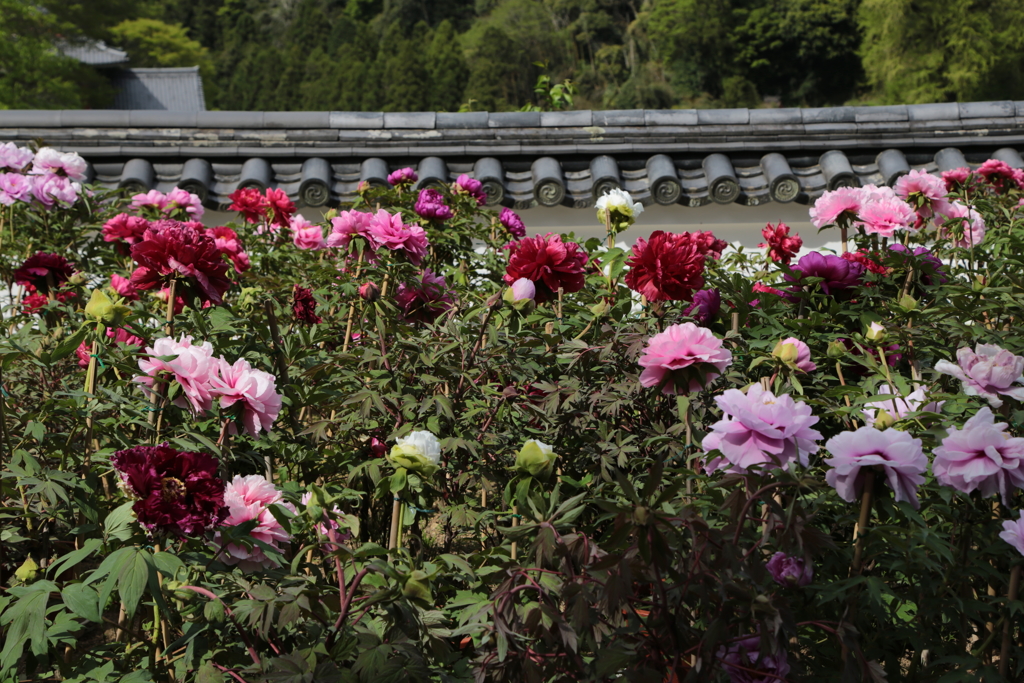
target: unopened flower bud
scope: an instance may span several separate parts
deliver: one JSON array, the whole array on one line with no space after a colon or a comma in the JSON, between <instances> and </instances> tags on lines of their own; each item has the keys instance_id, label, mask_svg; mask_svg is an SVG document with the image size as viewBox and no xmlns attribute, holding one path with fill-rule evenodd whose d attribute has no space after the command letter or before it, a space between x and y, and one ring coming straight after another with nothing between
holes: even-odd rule
<instances>
[{"instance_id":1,"label":"unopened flower bud","mask_svg":"<svg viewBox=\"0 0 1024 683\"><path fill-rule=\"evenodd\" d=\"M869 341L880 342L886 337L886 328L877 322L872 322L869 327L865 335Z\"/></svg>"},{"instance_id":2,"label":"unopened flower bud","mask_svg":"<svg viewBox=\"0 0 1024 683\"><path fill-rule=\"evenodd\" d=\"M773 350L771 355L785 363L794 363L798 359L799 351L796 345L791 343L785 343L780 340Z\"/></svg>"},{"instance_id":3,"label":"unopened flower bud","mask_svg":"<svg viewBox=\"0 0 1024 683\"><path fill-rule=\"evenodd\" d=\"M359 295L368 302L372 303L379 300L381 292L379 287L374 282L367 282L359 287Z\"/></svg>"},{"instance_id":4,"label":"unopened flower bud","mask_svg":"<svg viewBox=\"0 0 1024 683\"><path fill-rule=\"evenodd\" d=\"M15 572L15 578L23 584L28 584L32 583L38 578L39 570L39 566L30 555Z\"/></svg>"},{"instance_id":5,"label":"unopened flower bud","mask_svg":"<svg viewBox=\"0 0 1024 683\"><path fill-rule=\"evenodd\" d=\"M900 299L898 303L905 310L909 311L917 309L918 302L916 299L908 294L904 294Z\"/></svg>"},{"instance_id":6,"label":"unopened flower bud","mask_svg":"<svg viewBox=\"0 0 1024 683\"><path fill-rule=\"evenodd\" d=\"M92 293L91 297L85 308L86 316L109 327L120 327L124 321L131 313L131 309L121 303L112 301L108 295L100 289L95 289Z\"/></svg>"},{"instance_id":7,"label":"unopened flower bud","mask_svg":"<svg viewBox=\"0 0 1024 683\"><path fill-rule=\"evenodd\" d=\"M531 439L526 442L517 455L515 465L516 469L520 472L543 480L549 477L554 468L554 463L558 456L549 445Z\"/></svg>"},{"instance_id":8,"label":"unopened flower bud","mask_svg":"<svg viewBox=\"0 0 1024 683\"><path fill-rule=\"evenodd\" d=\"M602 299L602 300L590 307L590 311L594 316L598 317L602 316L606 314L610 308L608 302Z\"/></svg>"},{"instance_id":9,"label":"unopened flower bud","mask_svg":"<svg viewBox=\"0 0 1024 683\"><path fill-rule=\"evenodd\" d=\"M503 300L517 310L524 312L528 312L532 310L535 304L536 288L535 283L527 278L519 278L507 289L503 295Z\"/></svg>"},{"instance_id":10,"label":"unopened flower bud","mask_svg":"<svg viewBox=\"0 0 1024 683\"><path fill-rule=\"evenodd\" d=\"M68 278L67 283L73 286L80 286L86 284L87 278L85 274L81 272L75 272Z\"/></svg>"},{"instance_id":11,"label":"unopened flower bud","mask_svg":"<svg viewBox=\"0 0 1024 683\"><path fill-rule=\"evenodd\" d=\"M883 430L887 429L893 425L896 421L890 413L883 409L879 409L876 414L873 425L876 429Z\"/></svg>"},{"instance_id":12,"label":"unopened flower bud","mask_svg":"<svg viewBox=\"0 0 1024 683\"><path fill-rule=\"evenodd\" d=\"M833 360L838 360L848 355L848 350L844 343L837 340L829 343L827 347L827 351L826 355Z\"/></svg>"}]
</instances>

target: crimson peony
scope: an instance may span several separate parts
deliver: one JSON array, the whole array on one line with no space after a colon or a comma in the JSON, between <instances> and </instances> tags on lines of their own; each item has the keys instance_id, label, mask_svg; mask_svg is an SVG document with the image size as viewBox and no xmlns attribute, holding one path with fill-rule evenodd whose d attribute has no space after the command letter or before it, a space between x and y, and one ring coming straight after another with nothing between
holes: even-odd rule
<instances>
[{"instance_id":1,"label":"crimson peony","mask_svg":"<svg viewBox=\"0 0 1024 683\"><path fill-rule=\"evenodd\" d=\"M232 284L226 276L228 265L224 261L213 237L198 224L164 220L155 222L145 232L143 240L132 247L131 254L138 266L131 276L132 283L138 290L148 290L163 286L177 276L179 284L179 293L187 294L186 302L195 297L217 304L222 303L222 295Z\"/></svg>"},{"instance_id":2,"label":"crimson peony","mask_svg":"<svg viewBox=\"0 0 1024 683\"><path fill-rule=\"evenodd\" d=\"M316 313L316 301L310 289L301 287L297 283L293 287L293 302L292 307L293 313L296 319L308 325L318 324L322 322L322 318Z\"/></svg>"},{"instance_id":3,"label":"crimson peony","mask_svg":"<svg viewBox=\"0 0 1024 683\"><path fill-rule=\"evenodd\" d=\"M151 532L180 536L194 536L202 534L223 516L225 484L217 475L218 459L203 453L178 451L165 443L158 446L140 446L116 452L111 458L111 463L117 472L126 491L137 499L133 506L133 510L140 524Z\"/></svg>"},{"instance_id":4,"label":"crimson peony","mask_svg":"<svg viewBox=\"0 0 1024 683\"><path fill-rule=\"evenodd\" d=\"M703 274L705 259L704 243L692 233L673 234L662 231L656 231L651 234L649 241L639 238L627 263L629 268L625 280L627 286L643 295L651 302L681 300L690 301L694 291L704 286Z\"/></svg>"},{"instance_id":5,"label":"crimson peony","mask_svg":"<svg viewBox=\"0 0 1024 683\"><path fill-rule=\"evenodd\" d=\"M71 263L58 254L39 252L26 260L14 273L14 283L30 286L43 293L48 292L50 287L59 287L67 281L75 271Z\"/></svg>"},{"instance_id":6,"label":"crimson peony","mask_svg":"<svg viewBox=\"0 0 1024 683\"><path fill-rule=\"evenodd\" d=\"M443 276L439 276L427 269L422 274L419 282L411 284L402 283L398 286L395 296L395 303L402 310L404 320L430 323L452 306L452 298L451 293Z\"/></svg>"},{"instance_id":7,"label":"crimson peony","mask_svg":"<svg viewBox=\"0 0 1024 683\"><path fill-rule=\"evenodd\" d=\"M296 207L288 197L284 190L278 189L267 189L265 199L266 205L269 209L269 217L273 225L284 227L288 227L290 220L296 211Z\"/></svg>"},{"instance_id":8,"label":"crimson peony","mask_svg":"<svg viewBox=\"0 0 1024 683\"><path fill-rule=\"evenodd\" d=\"M256 223L266 217L268 206L266 198L255 188L248 187L241 188L230 194L228 198L233 202L229 207L229 211L236 211L241 213L244 220L250 223Z\"/></svg>"},{"instance_id":9,"label":"crimson peony","mask_svg":"<svg viewBox=\"0 0 1024 683\"><path fill-rule=\"evenodd\" d=\"M757 245L761 248L769 247L768 257L773 261L789 264L792 259L802 247L802 239L797 235L790 236L790 227L781 222L776 225L769 223L762 230L762 235L767 242Z\"/></svg>"},{"instance_id":10,"label":"crimson peony","mask_svg":"<svg viewBox=\"0 0 1024 683\"><path fill-rule=\"evenodd\" d=\"M549 234L522 239L507 245L511 253L504 280L509 285L521 278L527 278L536 284L536 303L542 303L556 297L560 286L565 294L581 291L585 283L584 269L588 260L587 254L578 243L563 243L560 235Z\"/></svg>"},{"instance_id":11,"label":"crimson peony","mask_svg":"<svg viewBox=\"0 0 1024 683\"><path fill-rule=\"evenodd\" d=\"M124 241L129 245L133 245L142 239L145 231L151 224L146 219L138 216L132 216L126 213L122 213L107 221L102 229L103 239L107 242Z\"/></svg>"}]
</instances>

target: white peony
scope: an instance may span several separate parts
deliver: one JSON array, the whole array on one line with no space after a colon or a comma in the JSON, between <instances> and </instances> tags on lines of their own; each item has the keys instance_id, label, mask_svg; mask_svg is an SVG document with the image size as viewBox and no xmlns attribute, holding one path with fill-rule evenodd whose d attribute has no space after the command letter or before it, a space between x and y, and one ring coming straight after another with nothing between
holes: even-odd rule
<instances>
[{"instance_id":1,"label":"white peony","mask_svg":"<svg viewBox=\"0 0 1024 683\"><path fill-rule=\"evenodd\" d=\"M621 189L616 188L607 192L597 200L596 205L599 215L603 215L603 211L610 210L615 211L635 219L638 216L643 212L644 208L642 204L638 202L634 202L629 193Z\"/></svg>"}]
</instances>

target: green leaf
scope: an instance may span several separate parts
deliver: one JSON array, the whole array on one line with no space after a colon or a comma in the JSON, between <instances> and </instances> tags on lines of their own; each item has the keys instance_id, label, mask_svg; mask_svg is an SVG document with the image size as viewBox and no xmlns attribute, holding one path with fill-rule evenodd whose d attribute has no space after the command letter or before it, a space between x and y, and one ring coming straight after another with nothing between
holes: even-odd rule
<instances>
[{"instance_id":1,"label":"green leaf","mask_svg":"<svg viewBox=\"0 0 1024 683\"><path fill-rule=\"evenodd\" d=\"M133 534L131 524L134 519L134 515L132 508L134 503L130 502L123 504L109 513L104 522L105 535L123 541L130 539Z\"/></svg>"},{"instance_id":2,"label":"green leaf","mask_svg":"<svg viewBox=\"0 0 1024 683\"><path fill-rule=\"evenodd\" d=\"M197 670L196 683L227 683L224 674L214 667L212 663L206 662Z\"/></svg>"},{"instance_id":3,"label":"green leaf","mask_svg":"<svg viewBox=\"0 0 1024 683\"><path fill-rule=\"evenodd\" d=\"M134 555L125 562L117 581L119 596L124 605L127 616L133 616L149 579L150 569L149 562L150 554L144 550L133 548Z\"/></svg>"},{"instance_id":4,"label":"green leaf","mask_svg":"<svg viewBox=\"0 0 1024 683\"><path fill-rule=\"evenodd\" d=\"M102 546L102 540L97 538L92 538L86 540L80 549L71 552L61 557L48 567L48 572L53 572L53 578L57 579L66 571L76 566L83 560L91 555Z\"/></svg>"},{"instance_id":5,"label":"green leaf","mask_svg":"<svg viewBox=\"0 0 1024 683\"><path fill-rule=\"evenodd\" d=\"M91 586L83 583L74 583L67 586L60 592L65 604L71 612L92 622L101 623L102 618L98 603L99 595Z\"/></svg>"}]
</instances>

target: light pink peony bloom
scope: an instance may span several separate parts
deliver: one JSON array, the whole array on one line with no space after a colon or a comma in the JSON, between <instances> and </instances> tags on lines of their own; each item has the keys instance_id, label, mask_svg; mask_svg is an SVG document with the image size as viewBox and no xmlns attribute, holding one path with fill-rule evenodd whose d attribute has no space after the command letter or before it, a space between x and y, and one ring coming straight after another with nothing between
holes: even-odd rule
<instances>
[{"instance_id":1,"label":"light pink peony bloom","mask_svg":"<svg viewBox=\"0 0 1024 683\"><path fill-rule=\"evenodd\" d=\"M120 296L129 301L137 301L140 297L136 288L131 282L130 279L115 273L111 275L111 288Z\"/></svg>"},{"instance_id":2,"label":"light pink peony bloom","mask_svg":"<svg viewBox=\"0 0 1024 683\"><path fill-rule=\"evenodd\" d=\"M931 217L938 213L943 213L947 211L950 203L946 196L947 192L945 183L941 178L922 170L915 169L900 177L895 184L895 194L910 204L921 203L916 213L923 218Z\"/></svg>"},{"instance_id":3,"label":"light pink peony bloom","mask_svg":"<svg viewBox=\"0 0 1024 683\"><path fill-rule=\"evenodd\" d=\"M23 171L33 159L34 153L29 149L16 146L13 142L0 144L0 169L8 169L19 173Z\"/></svg>"},{"instance_id":4,"label":"light pink peony bloom","mask_svg":"<svg viewBox=\"0 0 1024 683\"><path fill-rule=\"evenodd\" d=\"M753 467L771 468L786 467L795 462L807 467L809 455L820 450L815 442L823 436L811 427L820 421L803 401L795 401L787 394L776 397L756 382L745 393L736 389L730 389L714 399L725 414L725 418L711 426L711 432L703 439L702 448L706 453L715 450L720 451L724 457L711 460L706 467L707 472L719 470L743 474Z\"/></svg>"},{"instance_id":5,"label":"light pink peony bloom","mask_svg":"<svg viewBox=\"0 0 1024 683\"><path fill-rule=\"evenodd\" d=\"M321 226L312 224L301 215L296 215L289 220L289 226L292 230L293 242L297 248L305 250L319 250L326 246L323 235L323 231Z\"/></svg>"},{"instance_id":6,"label":"light pink peony bloom","mask_svg":"<svg viewBox=\"0 0 1024 683\"><path fill-rule=\"evenodd\" d=\"M422 227L417 224L403 225L400 212L393 215L382 209L371 218L369 230L374 242L393 251L404 251L410 262L416 265L420 265L427 252L428 242L426 233Z\"/></svg>"},{"instance_id":7,"label":"light pink peony bloom","mask_svg":"<svg viewBox=\"0 0 1024 683\"><path fill-rule=\"evenodd\" d=\"M236 403L240 403L242 407L242 421L248 433L252 438L256 438L261 430L270 431L282 407L282 400L276 389L276 378L270 373L253 368L245 359L238 359L232 366L223 359L217 359L217 372L210 376L210 395L215 398L219 397L222 411L229 409ZM231 425L232 434L237 432L235 426Z\"/></svg>"},{"instance_id":8,"label":"light pink peony bloom","mask_svg":"<svg viewBox=\"0 0 1024 683\"><path fill-rule=\"evenodd\" d=\"M996 345L978 344L973 352L968 346L957 350L957 365L945 360L937 362L935 369L940 373L953 376L962 381L962 389L967 395L984 397L993 407L999 408L1002 404L1001 395L1009 396L1018 400L1024 400L1024 387L1012 385L1024 382L1024 357L1016 356Z\"/></svg>"},{"instance_id":9,"label":"light pink peony bloom","mask_svg":"<svg viewBox=\"0 0 1024 683\"><path fill-rule=\"evenodd\" d=\"M863 198L860 188L842 187L832 191L827 191L815 201L814 205L809 211L812 224L819 229L839 222L841 218L851 221L860 213L863 203Z\"/></svg>"},{"instance_id":10,"label":"light pink peony bloom","mask_svg":"<svg viewBox=\"0 0 1024 683\"><path fill-rule=\"evenodd\" d=\"M789 337L779 342L773 352L774 355L789 363L797 369L805 373L810 373L815 371L817 366L811 359L810 350L806 343L794 337Z\"/></svg>"},{"instance_id":11,"label":"light pink peony bloom","mask_svg":"<svg viewBox=\"0 0 1024 683\"><path fill-rule=\"evenodd\" d=\"M347 249L354 237L363 237L367 242L367 247L364 253L364 258L370 259L376 249L380 246L374 239L370 227L373 216L369 213L357 211L344 211L339 215L331 220L332 229L326 240L327 247Z\"/></svg>"},{"instance_id":12,"label":"light pink peony bloom","mask_svg":"<svg viewBox=\"0 0 1024 683\"><path fill-rule=\"evenodd\" d=\"M228 510L228 515L218 526L225 527L237 526L253 520L259 522L249 533L250 537L279 551L290 541L290 536L273 515L268 506L278 504L294 513L294 506L284 501L282 493L262 475L249 475L244 477L237 475L225 486L224 503ZM254 544L251 549L232 543L224 545L219 531L214 536L214 544L224 549L217 557L226 564L239 566L243 571L248 572L276 567L277 563L267 555L261 547Z\"/></svg>"},{"instance_id":13,"label":"light pink peony bloom","mask_svg":"<svg viewBox=\"0 0 1024 683\"><path fill-rule=\"evenodd\" d=\"M70 206L77 201L81 187L78 183L73 182L66 177L53 174L31 175L31 188L32 194L36 201L47 208L51 208L56 204Z\"/></svg>"},{"instance_id":14,"label":"light pink peony bloom","mask_svg":"<svg viewBox=\"0 0 1024 683\"><path fill-rule=\"evenodd\" d=\"M696 392L712 382L732 362L732 355L710 331L691 322L669 326L666 330L651 337L638 362L644 369L640 376L640 382L645 387L661 387L662 393L667 395Z\"/></svg>"},{"instance_id":15,"label":"light pink peony bloom","mask_svg":"<svg viewBox=\"0 0 1024 683\"><path fill-rule=\"evenodd\" d=\"M956 247L966 248L981 244L985 238L986 226L984 219L977 211L957 201L953 201L943 212L936 214L935 221L939 237L945 239L953 239Z\"/></svg>"},{"instance_id":16,"label":"light pink peony bloom","mask_svg":"<svg viewBox=\"0 0 1024 683\"><path fill-rule=\"evenodd\" d=\"M867 234L876 234L886 237L893 237L898 230L915 230L916 215L913 208L903 200L895 196L884 196L884 193L879 192L871 195L873 200L864 203L859 215L860 221L855 224L862 227Z\"/></svg>"},{"instance_id":17,"label":"light pink peony bloom","mask_svg":"<svg viewBox=\"0 0 1024 683\"><path fill-rule=\"evenodd\" d=\"M882 399L866 403L861 409L866 418L868 424L875 423L877 410L883 410L896 420L902 419L914 412L924 411L936 413L941 412L941 408L945 401L931 402L926 402L926 397L923 389L918 388L905 398L901 397ZM891 395L892 392L888 384L881 384L876 391L880 394Z\"/></svg>"},{"instance_id":18,"label":"light pink peony bloom","mask_svg":"<svg viewBox=\"0 0 1024 683\"><path fill-rule=\"evenodd\" d=\"M527 300L533 300L536 295L536 287L533 281L527 278L518 278L511 286L514 301Z\"/></svg>"},{"instance_id":19,"label":"light pink peony bloom","mask_svg":"<svg viewBox=\"0 0 1024 683\"><path fill-rule=\"evenodd\" d=\"M941 445L933 450L935 457L931 469L940 483L968 494L977 489L984 498L999 493L1004 505L1009 505L1011 497L1016 490L1024 487L1024 438L1012 437L1004 433L1010 425L996 422L990 408L986 406L964 424L962 429L950 428Z\"/></svg>"},{"instance_id":20,"label":"light pink peony bloom","mask_svg":"<svg viewBox=\"0 0 1024 683\"><path fill-rule=\"evenodd\" d=\"M32 189L32 182L30 177L17 173L0 173L0 203L6 206L10 206L16 202L30 202L33 196Z\"/></svg>"},{"instance_id":21,"label":"light pink peony bloom","mask_svg":"<svg viewBox=\"0 0 1024 683\"><path fill-rule=\"evenodd\" d=\"M1008 520L1003 522L1003 530L999 535L1000 538L1015 548L1020 553L1024 556L1024 512L1021 512L1017 521Z\"/></svg>"},{"instance_id":22,"label":"light pink peony bloom","mask_svg":"<svg viewBox=\"0 0 1024 683\"><path fill-rule=\"evenodd\" d=\"M164 209L165 213L171 213L176 210L182 210L191 216L193 220L197 220L202 217L205 211L199 196L188 192L175 186L165 197L165 204Z\"/></svg>"},{"instance_id":23,"label":"light pink peony bloom","mask_svg":"<svg viewBox=\"0 0 1024 683\"><path fill-rule=\"evenodd\" d=\"M146 208L151 208L163 212L167 206L168 202L168 197L163 193L154 189L147 192L134 195L131 203L130 208L137 211Z\"/></svg>"},{"instance_id":24,"label":"light pink peony bloom","mask_svg":"<svg viewBox=\"0 0 1024 683\"><path fill-rule=\"evenodd\" d=\"M195 414L201 414L212 407L211 380L218 370L218 361L212 357L213 347L208 341L200 345L193 345L191 336L184 335L177 341L170 337L165 337L155 340L152 347L146 347L145 352L148 357L139 357L139 369L145 374L135 377L133 381L141 384L145 393L149 395L157 377L166 373L172 376L182 386L182 394L175 399L175 405L184 408L190 405ZM165 361L159 357L174 357Z\"/></svg>"},{"instance_id":25,"label":"light pink peony bloom","mask_svg":"<svg viewBox=\"0 0 1024 683\"><path fill-rule=\"evenodd\" d=\"M824 446L834 457L823 461L832 468L826 472L826 482L835 488L842 499L854 503L861 494L863 486L863 469L870 467L880 468L894 492L896 501L907 501L917 509L921 506L917 496L917 487L925 481L923 475L928 465L928 460L923 451L921 440L913 438L907 433L891 429L882 431L866 426L852 432L843 432L831 438Z\"/></svg>"},{"instance_id":26,"label":"light pink peony bloom","mask_svg":"<svg viewBox=\"0 0 1024 683\"><path fill-rule=\"evenodd\" d=\"M37 151L33 160L32 174L59 174L76 181L86 180L87 162L75 152L68 152L62 153L52 148L44 147Z\"/></svg>"}]
</instances>

